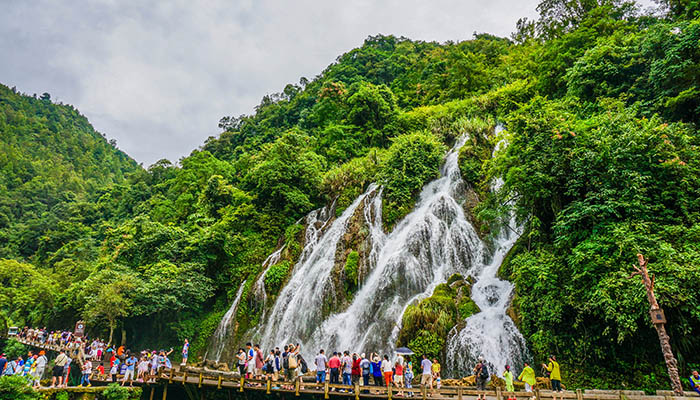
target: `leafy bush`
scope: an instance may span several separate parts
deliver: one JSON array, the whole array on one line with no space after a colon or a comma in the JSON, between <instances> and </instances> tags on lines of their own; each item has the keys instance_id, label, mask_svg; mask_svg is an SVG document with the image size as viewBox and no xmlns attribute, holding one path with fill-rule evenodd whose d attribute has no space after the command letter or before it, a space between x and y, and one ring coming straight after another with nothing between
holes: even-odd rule
<instances>
[{"instance_id":1,"label":"leafy bush","mask_svg":"<svg viewBox=\"0 0 700 400\"><path fill-rule=\"evenodd\" d=\"M344 268L344 272L346 288L348 291L352 290L358 286L358 273L359 253L353 250L347 255L346 262Z\"/></svg>"},{"instance_id":2,"label":"leafy bush","mask_svg":"<svg viewBox=\"0 0 700 400\"><path fill-rule=\"evenodd\" d=\"M122 400L139 399L141 395L142 389L140 388L135 388L132 390L130 390L125 387L123 387L116 383L113 383L107 386L109 387L102 392L102 398L105 400Z\"/></svg>"},{"instance_id":3,"label":"leafy bush","mask_svg":"<svg viewBox=\"0 0 700 400\"><path fill-rule=\"evenodd\" d=\"M441 337L435 332L427 330L420 330L408 344L408 347L417 354L425 354L432 358L442 356L445 344L445 339Z\"/></svg>"},{"instance_id":4,"label":"leafy bush","mask_svg":"<svg viewBox=\"0 0 700 400\"><path fill-rule=\"evenodd\" d=\"M274 295L278 293L289 272L291 266L291 262L287 260L284 260L270 267L266 274L264 280L267 293L271 295Z\"/></svg>"},{"instance_id":5,"label":"leafy bush","mask_svg":"<svg viewBox=\"0 0 700 400\"><path fill-rule=\"evenodd\" d=\"M27 379L25 377L12 375L14 376L4 376L0 377L0 400L32 400L39 399L39 393L34 390L29 384Z\"/></svg>"},{"instance_id":6,"label":"leafy bush","mask_svg":"<svg viewBox=\"0 0 700 400\"><path fill-rule=\"evenodd\" d=\"M439 142L433 134L423 132L403 135L394 139L380 170L380 181L385 186L383 208L383 221L386 227L391 227L401 218L410 212L415 201L415 197L422 187L428 182L439 177L439 169L445 150L445 146Z\"/></svg>"}]
</instances>

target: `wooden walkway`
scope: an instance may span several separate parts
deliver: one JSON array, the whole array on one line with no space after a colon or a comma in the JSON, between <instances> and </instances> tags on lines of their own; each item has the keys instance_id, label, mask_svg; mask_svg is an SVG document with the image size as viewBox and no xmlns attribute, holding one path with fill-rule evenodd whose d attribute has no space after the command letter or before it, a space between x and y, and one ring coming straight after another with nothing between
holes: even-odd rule
<instances>
[{"instance_id":1,"label":"wooden walkway","mask_svg":"<svg viewBox=\"0 0 700 400\"><path fill-rule=\"evenodd\" d=\"M480 391L470 387L446 386L433 390L422 387L409 389L381 386L339 385L326 383L322 384L315 383L314 376L308 375L291 382L245 379L240 377L237 372L225 372L186 366L180 366L176 368L160 370L158 375L152 377L157 383L134 383L143 387L147 394L150 388L150 400L154 400L155 386L162 386L162 400L167 400L168 386L182 385L190 398L197 398L191 390L205 388L211 390L222 390L242 392L252 392L290 396L310 395L325 399L336 398L353 399L398 399L409 398L419 400L472 400L483 394L491 400L550 400L555 398L569 400L700 400L700 396L695 392L685 392L683 396L676 396L673 392L660 390L654 395L647 395L641 391L615 390L584 390L566 391L556 394L549 390L537 389L533 392L518 391L514 392L505 392L500 389ZM59 350L58 346L47 346L17 338L22 344L55 351ZM112 383L103 379L91 378L95 383L105 384Z\"/></svg>"}]
</instances>

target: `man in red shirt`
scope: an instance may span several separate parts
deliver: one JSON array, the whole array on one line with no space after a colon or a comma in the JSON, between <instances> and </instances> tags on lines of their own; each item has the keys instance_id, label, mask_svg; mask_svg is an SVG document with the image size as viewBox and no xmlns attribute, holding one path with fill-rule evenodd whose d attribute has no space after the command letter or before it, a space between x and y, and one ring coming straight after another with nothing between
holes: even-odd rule
<instances>
[{"instance_id":1,"label":"man in red shirt","mask_svg":"<svg viewBox=\"0 0 700 400\"><path fill-rule=\"evenodd\" d=\"M340 384L339 375L340 377L340 371L341 361L339 357L337 352L334 352L333 355L328 362L328 366L330 370L330 384Z\"/></svg>"}]
</instances>

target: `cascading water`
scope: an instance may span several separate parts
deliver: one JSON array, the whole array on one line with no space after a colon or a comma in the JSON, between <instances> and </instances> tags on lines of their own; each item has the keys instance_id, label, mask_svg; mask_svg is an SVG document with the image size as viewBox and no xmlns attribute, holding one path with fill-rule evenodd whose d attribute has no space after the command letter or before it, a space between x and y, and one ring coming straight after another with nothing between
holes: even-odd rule
<instances>
[{"instance_id":1,"label":"cascading water","mask_svg":"<svg viewBox=\"0 0 700 400\"><path fill-rule=\"evenodd\" d=\"M424 186L413 211L402 220L388 236L383 233L381 218L381 190L372 185L335 219L328 217L325 224L308 222L322 219L315 210L307 218L307 226L326 225L322 228L307 230L306 244L288 282L283 288L272 307L253 334L266 349L289 343L301 343L303 355L309 360L319 348L371 352L390 352L399 334L403 312L409 304L431 295L434 288L455 273L474 276L477 280L472 289L472 297L482 311L467 319L464 329L450 333L447 365L454 375L468 372L477 356L484 355L498 370L507 362L517 365L527 351L524 340L506 312L513 286L496 278L501 262L517 238L517 233L503 232L494 238L491 247L482 241L465 215L463 208L466 189L459 172L458 153L467 138L461 138L447 155L439 178ZM343 237L348 234L349 223L361 206L367 235L364 243L368 246L366 275L361 278L359 287L347 304L330 314L324 307L332 299L346 295L344 287L333 280L337 277L336 252Z\"/></svg>"},{"instance_id":2,"label":"cascading water","mask_svg":"<svg viewBox=\"0 0 700 400\"><path fill-rule=\"evenodd\" d=\"M455 376L470 375L479 357L483 356L489 367L489 373L501 376L507 364L519 371L529 354L525 340L507 313L514 285L497 277L499 269L506 255L517 239L520 233L512 230L515 221L512 217L509 222L494 239L495 251L491 260L479 273L472 288L472 298L482 311L467 318L465 328L451 336L448 342L446 364Z\"/></svg>"},{"instance_id":3,"label":"cascading water","mask_svg":"<svg viewBox=\"0 0 700 400\"><path fill-rule=\"evenodd\" d=\"M244 289L246 282L244 281L239 288L233 302L223 317L216 329L212 337L212 342L204 358L207 359L212 359L219 363L225 347L229 331Z\"/></svg>"},{"instance_id":4,"label":"cascading water","mask_svg":"<svg viewBox=\"0 0 700 400\"><path fill-rule=\"evenodd\" d=\"M362 202L377 190L376 185L370 185L366 192L345 209L341 216L334 220L321 237L313 245L307 244L298 263L294 267L291 277L280 293L267 321L262 330L262 343L264 347L273 347L281 343L287 343L292 340L300 341L312 332L315 326L321 325L321 309L323 296L330 294L335 288L331 279L331 273L335 263L335 255L337 244L346 230L346 224L357 208Z\"/></svg>"}]
</instances>

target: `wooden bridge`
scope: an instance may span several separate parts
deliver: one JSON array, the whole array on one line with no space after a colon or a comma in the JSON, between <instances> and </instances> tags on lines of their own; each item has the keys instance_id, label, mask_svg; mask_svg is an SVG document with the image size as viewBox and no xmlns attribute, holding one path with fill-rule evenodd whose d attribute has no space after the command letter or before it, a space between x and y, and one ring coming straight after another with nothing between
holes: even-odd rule
<instances>
[{"instance_id":1,"label":"wooden bridge","mask_svg":"<svg viewBox=\"0 0 700 400\"><path fill-rule=\"evenodd\" d=\"M484 395L490 400L551 400L555 398L567 400L700 400L700 396L695 392L685 392L683 396L677 396L671 391L658 390L655 395L647 395L643 391L625 390L568 390L557 394L549 390L537 389L533 392L518 391L514 392L507 392L499 388L481 391L471 387L453 386L444 386L438 389L422 387L400 389L395 387L379 386L343 385L324 383L315 383L315 376L305 375L291 382L249 379L242 378L237 372L227 372L187 366L181 366L171 369L161 369L156 376L148 377L156 383L133 383L143 387L144 393L151 400L159 397L163 400L167 400L168 388L184 391L191 400L204 399L207 391L227 391L230 399L237 393L255 393L280 397L288 397L311 396L327 400L332 397L339 400L382 399L386 400L409 398L420 400L474 400L480 395ZM17 338L19 342L32 346L55 351L60 349ZM106 384L111 383L107 378L94 376L91 381L98 384Z\"/></svg>"}]
</instances>

